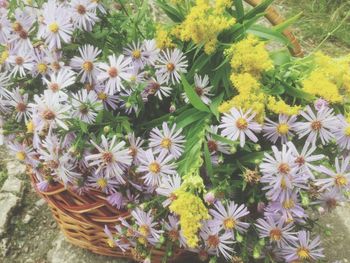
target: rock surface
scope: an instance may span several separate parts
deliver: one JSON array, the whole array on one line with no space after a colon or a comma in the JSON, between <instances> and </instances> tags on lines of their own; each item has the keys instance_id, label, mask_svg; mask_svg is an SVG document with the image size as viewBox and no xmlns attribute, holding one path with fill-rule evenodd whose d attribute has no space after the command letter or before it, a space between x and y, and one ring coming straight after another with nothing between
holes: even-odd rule
<instances>
[{"instance_id":1,"label":"rock surface","mask_svg":"<svg viewBox=\"0 0 350 263\"><path fill-rule=\"evenodd\" d=\"M19 203L20 202L20 198L15 195L11 193L0 193L0 206L1 210L0 215L0 237L4 235L6 232L8 227L8 223L11 217L12 213Z\"/></svg>"}]
</instances>

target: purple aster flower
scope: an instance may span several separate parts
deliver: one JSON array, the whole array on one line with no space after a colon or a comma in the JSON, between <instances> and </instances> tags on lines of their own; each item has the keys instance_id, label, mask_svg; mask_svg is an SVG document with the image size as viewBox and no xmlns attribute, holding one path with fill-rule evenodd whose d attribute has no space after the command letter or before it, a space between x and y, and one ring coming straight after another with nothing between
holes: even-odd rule
<instances>
[{"instance_id":1,"label":"purple aster flower","mask_svg":"<svg viewBox=\"0 0 350 263\"><path fill-rule=\"evenodd\" d=\"M176 199L176 195L174 193L176 190L180 188L181 184L181 177L177 174L173 174L175 175L171 175L163 176L163 177L160 184L156 190L157 194L167 197L167 199L162 203L163 207L167 207L168 206Z\"/></svg>"},{"instance_id":2,"label":"purple aster flower","mask_svg":"<svg viewBox=\"0 0 350 263\"><path fill-rule=\"evenodd\" d=\"M168 217L168 221L164 221L164 226L166 230L167 234L167 235L172 242L179 242L180 247L186 247L186 240L181 231L179 221L177 217L170 215Z\"/></svg>"},{"instance_id":3,"label":"purple aster flower","mask_svg":"<svg viewBox=\"0 0 350 263\"><path fill-rule=\"evenodd\" d=\"M103 172L94 172L93 175L92 175L88 177L89 186L95 189L96 189L100 190L106 194L111 194L116 192L116 188L119 184L119 183L115 178L111 178L103 174Z\"/></svg>"},{"instance_id":4,"label":"purple aster flower","mask_svg":"<svg viewBox=\"0 0 350 263\"><path fill-rule=\"evenodd\" d=\"M243 222L241 221L243 217L247 216L249 213L248 209L243 204L239 206L232 200L226 207L218 200L214 205L215 209L210 209L209 212L213 216L213 220L210 221L209 226L218 226L228 231L233 232L231 231L236 230L241 233L246 232L248 227L249 227L249 223Z\"/></svg>"},{"instance_id":5,"label":"purple aster flower","mask_svg":"<svg viewBox=\"0 0 350 263\"><path fill-rule=\"evenodd\" d=\"M266 117L266 122L263 128L264 136L265 137L275 144L280 138L282 144L286 143L288 141L288 137L292 136L296 126L295 127L297 117L294 115L290 117L282 114L280 114L277 123L267 118Z\"/></svg>"},{"instance_id":6,"label":"purple aster flower","mask_svg":"<svg viewBox=\"0 0 350 263\"><path fill-rule=\"evenodd\" d=\"M312 260L315 261L324 257L323 252L323 248L320 248L320 239L318 235L313 241L310 237L310 233L306 231L301 231L297 233L297 240L291 242L291 245L283 248L282 252L287 262L304 261L308 261Z\"/></svg>"},{"instance_id":7,"label":"purple aster flower","mask_svg":"<svg viewBox=\"0 0 350 263\"><path fill-rule=\"evenodd\" d=\"M332 187L329 189L327 189L323 192L319 194L321 195L317 198L319 199L312 204L318 204L327 211L330 212L336 208L340 203L347 201L342 192L336 187Z\"/></svg>"},{"instance_id":8,"label":"purple aster flower","mask_svg":"<svg viewBox=\"0 0 350 263\"><path fill-rule=\"evenodd\" d=\"M258 229L260 239L261 238L269 237L271 243L276 243L278 247L282 247L286 244L288 244L291 240L295 240L295 234L296 233L292 232L293 228L293 224L292 223L288 224L285 224L285 222L282 217L277 222L274 218L270 217L265 218L267 219L257 219L257 223L255 225Z\"/></svg>"},{"instance_id":9,"label":"purple aster flower","mask_svg":"<svg viewBox=\"0 0 350 263\"><path fill-rule=\"evenodd\" d=\"M124 198L122 194L118 192L115 192L111 194L106 199L108 203L117 208L120 209L123 207L124 207Z\"/></svg>"},{"instance_id":10,"label":"purple aster flower","mask_svg":"<svg viewBox=\"0 0 350 263\"><path fill-rule=\"evenodd\" d=\"M328 108L329 106L329 102L321 98L317 99L314 103L314 106L317 111L319 111L323 109L324 108Z\"/></svg>"},{"instance_id":11,"label":"purple aster flower","mask_svg":"<svg viewBox=\"0 0 350 263\"><path fill-rule=\"evenodd\" d=\"M338 147L342 149L350 150L350 124L349 122L343 115L339 114L338 116L337 114L338 121L338 125L335 127L333 127L332 132L333 132L337 142Z\"/></svg>"}]
</instances>

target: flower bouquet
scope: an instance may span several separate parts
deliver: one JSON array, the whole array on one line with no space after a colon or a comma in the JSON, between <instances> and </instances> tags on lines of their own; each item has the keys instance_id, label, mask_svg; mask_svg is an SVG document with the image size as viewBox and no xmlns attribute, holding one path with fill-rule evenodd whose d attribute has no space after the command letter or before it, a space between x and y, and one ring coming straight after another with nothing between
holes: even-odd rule
<instances>
[{"instance_id":1,"label":"flower bouquet","mask_svg":"<svg viewBox=\"0 0 350 263\"><path fill-rule=\"evenodd\" d=\"M303 58L295 58L289 53L295 47L285 33L288 26L299 17L294 17L271 28L258 22L271 8L272 0L267 0L252 8L241 0L161 0L151 1L42 0L14 1L1 1L0 18L1 67L0 84L0 143L4 141L12 153L27 165L35 190L46 198L63 231L72 242L101 254L132 258L147 262L168 262L184 252L196 255L203 261L252 262L315 262L324 258L320 238L311 233L319 215L329 211L348 199L349 180L350 120L348 116L350 83L350 57L332 58L319 52L312 53Z\"/></svg>"}]
</instances>

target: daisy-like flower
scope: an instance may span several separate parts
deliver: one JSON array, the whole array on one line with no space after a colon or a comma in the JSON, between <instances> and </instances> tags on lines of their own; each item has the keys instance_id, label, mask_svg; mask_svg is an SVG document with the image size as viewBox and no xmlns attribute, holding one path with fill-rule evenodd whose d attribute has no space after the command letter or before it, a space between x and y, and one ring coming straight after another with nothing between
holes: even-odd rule
<instances>
[{"instance_id":1,"label":"daisy-like flower","mask_svg":"<svg viewBox=\"0 0 350 263\"><path fill-rule=\"evenodd\" d=\"M88 177L89 186L96 189L100 190L106 194L111 194L115 192L116 192L116 188L119 184L119 182L114 178L109 178L106 176L101 172L98 173L96 172L92 175Z\"/></svg>"},{"instance_id":2,"label":"daisy-like flower","mask_svg":"<svg viewBox=\"0 0 350 263\"><path fill-rule=\"evenodd\" d=\"M142 151L139 158L140 162L140 166L137 168L137 172L144 173L146 174L142 178L147 186L153 186L151 187L159 186L163 177L167 175L172 175L176 174L175 165L172 161L173 161L173 157L170 155L166 156L165 152L160 153L159 156L155 157L153 152L150 148L146 151Z\"/></svg>"},{"instance_id":3,"label":"daisy-like flower","mask_svg":"<svg viewBox=\"0 0 350 263\"><path fill-rule=\"evenodd\" d=\"M133 42L133 43L124 48L124 55L131 58L132 60L132 62L135 68L140 69L144 68L146 61L143 45L141 43L137 42Z\"/></svg>"},{"instance_id":4,"label":"daisy-like flower","mask_svg":"<svg viewBox=\"0 0 350 263\"><path fill-rule=\"evenodd\" d=\"M57 73L52 73L50 76L50 80L43 78L43 80L47 85L48 89L52 91L53 93L60 92L62 95L66 89L68 87L74 84L75 82L75 74L73 71L66 69L62 69Z\"/></svg>"},{"instance_id":5,"label":"daisy-like flower","mask_svg":"<svg viewBox=\"0 0 350 263\"><path fill-rule=\"evenodd\" d=\"M195 74L194 79L194 89L196 93L205 104L210 104L211 102L210 96L214 96L210 92L213 87L214 86L209 86L209 77L208 75L204 75L204 77L198 76L200 75ZM189 100L185 92L182 95L186 103L189 103Z\"/></svg>"},{"instance_id":6,"label":"daisy-like flower","mask_svg":"<svg viewBox=\"0 0 350 263\"><path fill-rule=\"evenodd\" d=\"M335 127L333 127L332 131L336 140L338 146L342 149L350 150L350 124L349 122L343 115L339 114L338 116L337 114L338 121L338 125Z\"/></svg>"},{"instance_id":7,"label":"daisy-like flower","mask_svg":"<svg viewBox=\"0 0 350 263\"><path fill-rule=\"evenodd\" d=\"M33 54L31 50L29 49L21 49L15 52L11 51L10 50L10 55L7 61L10 65L12 69L10 74L11 76L15 76L19 75L20 77L24 77L26 76L26 72L31 70L33 66Z\"/></svg>"},{"instance_id":8,"label":"daisy-like flower","mask_svg":"<svg viewBox=\"0 0 350 263\"><path fill-rule=\"evenodd\" d=\"M275 144L280 138L282 144L287 142L289 137L293 135L293 131L295 130L296 126L296 121L297 117L295 115L290 117L282 114L281 115L280 113L279 118L277 123L267 118L266 117L266 122L263 128L264 136L265 137Z\"/></svg>"},{"instance_id":9,"label":"daisy-like flower","mask_svg":"<svg viewBox=\"0 0 350 263\"><path fill-rule=\"evenodd\" d=\"M188 64L187 60L182 51L178 49L171 50L167 49L167 50L162 51L158 59L158 63L156 66L156 70L157 68L156 74L159 75L157 74L164 76L168 84L170 82L173 84L179 83L181 78L180 74L185 73L187 72L186 67L187 69Z\"/></svg>"},{"instance_id":10,"label":"daisy-like flower","mask_svg":"<svg viewBox=\"0 0 350 263\"><path fill-rule=\"evenodd\" d=\"M98 56L101 52L99 49L91 45L83 45L85 46L79 48L80 57L76 56L72 59L70 64L72 68L79 71L78 75L81 75L81 82L83 83L87 82L91 84L95 82L97 78L97 76L99 72L97 68L96 60Z\"/></svg>"},{"instance_id":11,"label":"daisy-like flower","mask_svg":"<svg viewBox=\"0 0 350 263\"><path fill-rule=\"evenodd\" d=\"M149 146L154 148L154 153L159 153L159 152L172 155L176 159L180 158L183 152L183 145L185 141L183 136L181 135L182 129L176 129L176 123L170 129L165 121L162 125L162 132L157 128L153 128L150 135L150 141Z\"/></svg>"},{"instance_id":12,"label":"daisy-like flower","mask_svg":"<svg viewBox=\"0 0 350 263\"><path fill-rule=\"evenodd\" d=\"M118 192L113 192L113 193L109 195L106 199L108 203L117 208L120 209L125 206L124 202L124 198L122 194Z\"/></svg>"},{"instance_id":13,"label":"daisy-like flower","mask_svg":"<svg viewBox=\"0 0 350 263\"><path fill-rule=\"evenodd\" d=\"M28 105L32 108L33 114L33 121L36 131L40 132L47 127L49 129L56 128L59 126L68 131L68 127L64 120L68 118L70 112L71 106L67 104L63 104L62 98L60 97L58 93L53 93L49 90L45 90L43 95L40 97L35 94L34 101L36 102Z\"/></svg>"},{"instance_id":14,"label":"daisy-like flower","mask_svg":"<svg viewBox=\"0 0 350 263\"><path fill-rule=\"evenodd\" d=\"M308 231L302 231L297 232L297 240L291 242L290 246L284 247L282 251L286 261L288 262L303 261L301 262L308 261L316 261L319 259L324 258L323 252L323 248L320 248L320 244L321 244L319 236L312 240Z\"/></svg>"},{"instance_id":15,"label":"daisy-like flower","mask_svg":"<svg viewBox=\"0 0 350 263\"><path fill-rule=\"evenodd\" d=\"M157 194L160 195L167 197L167 199L166 200L162 202L163 207L166 207L170 205L176 198L175 191L179 189L181 185L181 178L178 174L164 176L161 180L160 184L156 190Z\"/></svg>"},{"instance_id":16,"label":"daisy-like flower","mask_svg":"<svg viewBox=\"0 0 350 263\"><path fill-rule=\"evenodd\" d=\"M146 61L147 64L150 65L154 66L156 61L157 61L160 51L158 47L157 46L156 40L152 39L153 40L145 40L143 44L144 53L144 57Z\"/></svg>"},{"instance_id":17,"label":"daisy-like flower","mask_svg":"<svg viewBox=\"0 0 350 263\"><path fill-rule=\"evenodd\" d=\"M100 100L103 104L105 109L112 108L110 109L116 110L119 102L118 96L114 95L110 95L107 93L105 91L104 87L100 85L97 85L94 89L97 95L99 101Z\"/></svg>"},{"instance_id":18,"label":"daisy-like flower","mask_svg":"<svg viewBox=\"0 0 350 263\"><path fill-rule=\"evenodd\" d=\"M239 206L233 201L229 202L226 208L219 200L214 205L215 209L210 209L209 211L213 218L210 222L210 226L218 226L229 232L233 232L233 230L237 230L238 232L242 233L246 232L248 227L249 227L249 223L243 222L241 221L243 217L247 216L249 213L248 209L243 204Z\"/></svg>"},{"instance_id":19,"label":"daisy-like flower","mask_svg":"<svg viewBox=\"0 0 350 263\"><path fill-rule=\"evenodd\" d=\"M33 65L31 72L34 77L38 76L39 74L42 76L44 76L49 73L49 60L47 54L48 51L47 50L43 50L39 48L35 48L33 54L34 52L33 60L34 58Z\"/></svg>"},{"instance_id":20,"label":"daisy-like flower","mask_svg":"<svg viewBox=\"0 0 350 263\"><path fill-rule=\"evenodd\" d=\"M9 43L13 44L15 50L23 50L23 49L27 50L32 49L32 45L29 36L29 34L33 25L35 21L35 18L32 11L27 7L23 9L23 10L19 8L16 9L14 14L15 18L15 22L12 25L12 33L9 37Z\"/></svg>"},{"instance_id":21,"label":"daisy-like flower","mask_svg":"<svg viewBox=\"0 0 350 263\"><path fill-rule=\"evenodd\" d=\"M156 228L158 224L157 222L154 222L154 218L151 214L152 211L145 212L139 208L135 208L131 213L132 216L135 220L138 227L136 232L141 236L137 239L142 243L146 243L146 239L150 244L155 244L159 241L160 237L160 235L164 232L161 230L157 230Z\"/></svg>"},{"instance_id":22,"label":"daisy-like flower","mask_svg":"<svg viewBox=\"0 0 350 263\"><path fill-rule=\"evenodd\" d=\"M72 156L68 153L63 154L65 155L60 156L58 160L57 161L57 167L55 167L54 166L52 175L56 176L58 180L62 181L65 185L75 182L81 175L80 173L75 172L76 168L76 166L74 162L72 162Z\"/></svg>"},{"instance_id":23,"label":"daisy-like flower","mask_svg":"<svg viewBox=\"0 0 350 263\"><path fill-rule=\"evenodd\" d=\"M35 166L36 162L37 164L38 162L36 159L36 154L33 150L33 148L24 144L21 144L17 142L13 142L8 144L8 147L18 160L23 162L27 164Z\"/></svg>"},{"instance_id":24,"label":"daisy-like flower","mask_svg":"<svg viewBox=\"0 0 350 263\"><path fill-rule=\"evenodd\" d=\"M315 183L317 186L321 186L320 191L322 191L328 188L332 187L336 187L339 189L348 189L350 185L350 173L349 168L350 156L349 156L344 159L343 158L340 165L339 160L340 159L336 158L335 159L335 167L336 171L335 172L332 170L322 165L317 168L318 172L326 175L330 177L328 178L320 179L316 179Z\"/></svg>"},{"instance_id":25,"label":"daisy-like flower","mask_svg":"<svg viewBox=\"0 0 350 263\"><path fill-rule=\"evenodd\" d=\"M139 137L135 137L134 133L130 133L129 135L128 133L129 148L129 153L132 157L133 158L133 162L137 164L139 163L139 154L142 149L142 145L144 144L144 140L143 140Z\"/></svg>"},{"instance_id":26,"label":"daisy-like flower","mask_svg":"<svg viewBox=\"0 0 350 263\"><path fill-rule=\"evenodd\" d=\"M9 35L10 37L11 28L11 24L9 20L8 19L8 14L6 11L2 11L0 14L0 44L4 45L8 43Z\"/></svg>"},{"instance_id":27,"label":"daisy-like flower","mask_svg":"<svg viewBox=\"0 0 350 263\"><path fill-rule=\"evenodd\" d=\"M317 167L311 163L316 162L322 160L325 156L321 154L312 154L316 151L317 147L313 145L307 144L304 145L302 151L299 153L295 146L292 142L287 143L288 147L292 150L292 153L295 159L294 162L298 165L299 171L299 173L306 174L312 179L314 179L314 174L313 176L312 169L313 171L317 170Z\"/></svg>"},{"instance_id":28,"label":"daisy-like flower","mask_svg":"<svg viewBox=\"0 0 350 263\"><path fill-rule=\"evenodd\" d=\"M103 109L103 105L102 104L98 99L97 94L93 91L88 92L88 91L84 89L73 95L72 102L72 106L74 110L72 114L72 116L77 118L84 122L91 124L95 121L98 112L102 110Z\"/></svg>"},{"instance_id":29,"label":"daisy-like flower","mask_svg":"<svg viewBox=\"0 0 350 263\"><path fill-rule=\"evenodd\" d=\"M300 138L307 136L307 142L311 143L315 145L318 137L320 137L321 141L323 145L327 144L330 140L334 138L334 136L330 130L337 126L338 122L337 118L333 115L333 109L329 108L323 108L315 114L308 105L305 110L300 114L308 121L304 122L300 122L296 123L297 127L297 132Z\"/></svg>"},{"instance_id":30,"label":"daisy-like flower","mask_svg":"<svg viewBox=\"0 0 350 263\"><path fill-rule=\"evenodd\" d=\"M205 223L201 229L200 235L203 240L204 240L205 244L209 249L210 253L211 251L213 252L218 256L221 254L225 259L229 261L232 257L234 250L232 246L234 243L233 237L232 233L228 232L226 232L222 234L220 234L220 227L215 226L211 227L210 225L206 224Z\"/></svg>"},{"instance_id":31,"label":"daisy-like flower","mask_svg":"<svg viewBox=\"0 0 350 263\"><path fill-rule=\"evenodd\" d=\"M269 237L271 243L276 243L278 247L282 247L287 244L292 240L295 240L295 234L296 233L292 232L293 228L293 224L292 223L288 224L285 224L285 221L281 218L280 220L276 221L271 217L267 217L266 219L257 219L257 223L255 225L258 229L260 239L261 238Z\"/></svg>"},{"instance_id":32,"label":"daisy-like flower","mask_svg":"<svg viewBox=\"0 0 350 263\"><path fill-rule=\"evenodd\" d=\"M210 153L213 154L220 152L224 153L225 154L230 154L230 146L229 146L222 142L217 140L215 140L211 134L218 134L218 126L211 125L209 131L210 132L206 134L206 138L208 147Z\"/></svg>"},{"instance_id":33,"label":"daisy-like flower","mask_svg":"<svg viewBox=\"0 0 350 263\"><path fill-rule=\"evenodd\" d=\"M158 97L161 101L163 98L164 97L169 97L171 93L172 89L172 88L167 85L167 81L164 75L156 75L156 76L151 78L149 81L145 91L147 92L147 94L153 95Z\"/></svg>"},{"instance_id":34,"label":"daisy-like flower","mask_svg":"<svg viewBox=\"0 0 350 263\"><path fill-rule=\"evenodd\" d=\"M16 114L16 119L18 122L22 122L20 121L24 120L26 124L28 120L31 116L28 105L28 94L24 94L22 95L19 88L16 88L10 95L11 99L8 104L15 108Z\"/></svg>"},{"instance_id":35,"label":"daisy-like flower","mask_svg":"<svg viewBox=\"0 0 350 263\"><path fill-rule=\"evenodd\" d=\"M93 2L90 0L72 0L70 4L72 8L71 10L73 23L74 23L75 27L86 31L91 31L93 26L99 19L96 14L96 11L97 3Z\"/></svg>"},{"instance_id":36,"label":"daisy-like flower","mask_svg":"<svg viewBox=\"0 0 350 263\"><path fill-rule=\"evenodd\" d=\"M167 234L167 235L172 242L179 242L180 247L186 247L186 241L181 230L180 231L180 226L179 221L175 216L169 215L168 218L168 220L164 222L164 226L166 230Z\"/></svg>"},{"instance_id":37,"label":"daisy-like flower","mask_svg":"<svg viewBox=\"0 0 350 263\"><path fill-rule=\"evenodd\" d=\"M56 1L49 1L45 6L42 13L43 21L39 28L38 35L39 38L44 38L47 45L49 49L53 49L57 48L60 49L62 45L62 41L65 43L70 43L73 30L73 25L71 22L71 12L65 7L61 4L57 5Z\"/></svg>"},{"instance_id":38,"label":"daisy-like flower","mask_svg":"<svg viewBox=\"0 0 350 263\"><path fill-rule=\"evenodd\" d=\"M132 157L128 154L129 150L124 148L126 142L122 141L116 144L116 137L115 135L110 142L103 134L101 137L102 141L100 145L92 141L91 142L95 148L99 151L99 153L90 155L85 157L86 161L88 161L90 166L97 166L96 173L103 171L107 178L115 178L121 184L125 184L125 179L124 181L123 175L125 168L131 165Z\"/></svg>"},{"instance_id":39,"label":"daisy-like flower","mask_svg":"<svg viewBox=\"0 0 350 263\"><path fill-rule=\"evenodd\" d=\"M117 57L114 54L108 57L109 64L105 63L100 63L98 66L101 71L98 76L98 81L105 82L106 80L105 87L105 92L111 95L115 94L115 93L125 89L122 80L129 81L131 76L130 72L131 68L130 66L132 61L131 58L125 58L123 54Z\"/></svg>"},{"instance_id":40,"label":"daisy-like flower","mask_svg":"<svg viewBox=\"0 0 350 263\"><path fill-rule=\"evenodd\" d=\"M251 109L244 113L241 109L232 108L229 113L225 113L221 120L222 125L221 123L218 128L222 128L221 135L225 137L234 141L240 139L240 146L244 148L246 138L244 137L246 136L255 143L259 140L253 132L259 133L262 130L261 125L253 121L256 114L251 112Z\"/></svg>"},{"instance_id":41,"label":"daisy-like flower","mask_svg":"<svg viewBox=\"0 0 350 263\"><path fill-rule=\"evenodd\" d=\"M330 212L336 208L337 206L346 201L346 199L341 191L336 187L330 187L332 188L328 189L321 193L320 194L317 201L314 202L314 204L318 204L326 210L326 211Z\"/></svg>"}]
</instances>

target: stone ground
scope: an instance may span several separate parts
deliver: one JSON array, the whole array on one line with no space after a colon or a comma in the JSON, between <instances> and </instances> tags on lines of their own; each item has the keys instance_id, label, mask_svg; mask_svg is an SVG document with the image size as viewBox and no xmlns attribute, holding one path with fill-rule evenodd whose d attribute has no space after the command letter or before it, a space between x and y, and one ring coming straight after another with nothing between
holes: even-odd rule
<instances>
[{"instance_id":1,"label":"stone ground","mask_svg":"<svg viewBox=\"0 0 350 263\"><path fill-rule=\"evenodd\" d=\"M75 247L66 242L44 201L38 198L32 189L24 173L26 168L17 162L10 159L3 148L0 149L0 262L7 263L100 263L120 263L125 261L110 258L93 254L88 251ZM343 263L350 262L350 205L345 205L344 207L340 207L333 213L322 216L318 223L317 229L322 237L326 256L325 262L333 262L341 259ZM279 7L284 12L294 14L299 12L299 10L293 10L288 5L288 1L282 0L278 0ZM345 50L349 50L350 46L341 46L340 48L338 43L327 43L328 50L337 50L337 54ZM302 37L302 45L309 47L314 46L312 39L303 38L302 33L298 31L297 35Z\"/></svg>"}]
</instances>

